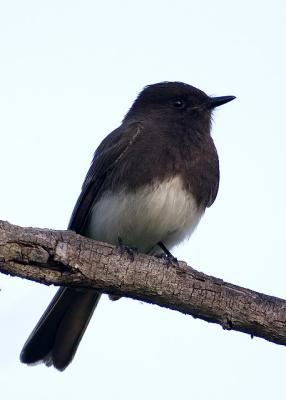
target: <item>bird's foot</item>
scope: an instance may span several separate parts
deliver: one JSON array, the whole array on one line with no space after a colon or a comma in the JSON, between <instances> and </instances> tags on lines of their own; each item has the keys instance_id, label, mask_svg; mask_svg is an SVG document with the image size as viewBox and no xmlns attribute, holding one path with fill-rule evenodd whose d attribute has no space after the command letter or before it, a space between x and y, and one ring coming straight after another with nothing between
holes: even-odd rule
<instances>
[{"instance_id":1,"label":"bird's foot","mask_svg":"<svg viewBox=\"0 0 286 400\"><path fill-rule=\"evenodd\" d=\"M163 253L158 256L159 258L163 258L167 260L167 266L170 266L174 264L178 265L178 261L177 258L172 255L172 254L166 247L162 242L158 242L158 246L162 249L164 253Z\"/></svg>"},{"instance_id":2,"label":"bird's foot","mask_svg":"<svg viewBox=\"0 0 286 400\"><path fill-rule=\"evenodd\" d=\"M134 261L135 256L138 254L138 249L134 247L128 246L124 244L122 238L118 237L118 247L121 254L125 254L127 253L131 261Z\"/></svg>"}]
</instances>

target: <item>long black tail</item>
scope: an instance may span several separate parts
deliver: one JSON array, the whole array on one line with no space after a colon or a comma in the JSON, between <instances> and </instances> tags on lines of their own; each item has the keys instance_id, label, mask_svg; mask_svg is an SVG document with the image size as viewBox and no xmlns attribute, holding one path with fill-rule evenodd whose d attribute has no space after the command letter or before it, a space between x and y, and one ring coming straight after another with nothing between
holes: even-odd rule
<instances>
[{"instance_id":1,"label":"long black tail","mask_svg":"<svg viewBox=\"0 0 286 400\"><path fill-rule=\"evenodd\" d=\"M34 364L42 362L49 366L52 365L59 370L64 370L72 360L76 352L78 346L101 295L100 293L90 290L82 290L66 288L60 288L57 292L53 299L24 345L20 357L21 362L28 364Z\"/></svg>"}]
</instances>

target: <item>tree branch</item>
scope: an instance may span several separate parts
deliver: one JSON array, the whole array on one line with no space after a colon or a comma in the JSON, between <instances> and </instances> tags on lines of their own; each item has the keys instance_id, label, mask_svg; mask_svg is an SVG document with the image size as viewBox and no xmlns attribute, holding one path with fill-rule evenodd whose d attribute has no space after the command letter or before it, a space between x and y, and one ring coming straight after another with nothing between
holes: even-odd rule
<instances>
[{"instance_id":1,"label":"tree branch","mask_svg":"<svg viewBox=\"0 0 286 400\"><path fill-rule=\"evenodd\" d=\"M92 288L110 294L120 295L140 300L182 312L207 321L219 324L225 329L249 333L252 337L257 336L278 344L286 345L286 301L234 285L196 271L184 262L168 265L165 260L141 254L136 255L133 259L127 254L116 247L105 243L96 242L69 231L60 231L31 228L22 228L0 220L0 272L24 278L49 285L53 284L81 288Z\"/></svg>"}]
</instances>

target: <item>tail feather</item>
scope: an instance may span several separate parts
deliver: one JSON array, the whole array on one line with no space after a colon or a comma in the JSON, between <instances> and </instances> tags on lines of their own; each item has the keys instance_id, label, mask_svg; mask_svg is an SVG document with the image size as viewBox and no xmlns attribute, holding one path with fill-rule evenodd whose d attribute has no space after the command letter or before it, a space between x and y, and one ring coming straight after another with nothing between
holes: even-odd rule
<instances>
[{"instance_id":1,"label":"tail feather","mask_svg":"<svg viewBox=\"0 0 286 400\"><path fill-rule=\"evenodd\" d=\"M72 360L79 344L95 308L100 298L101 294L95 291L87 290L79 290L67 288L60 288L56 294L26 342L21 353L20 358L21 362L28 364L35 364L43 362L47 365L51 365L60 370L64 370Z\"/></svg>"}]
</instances>

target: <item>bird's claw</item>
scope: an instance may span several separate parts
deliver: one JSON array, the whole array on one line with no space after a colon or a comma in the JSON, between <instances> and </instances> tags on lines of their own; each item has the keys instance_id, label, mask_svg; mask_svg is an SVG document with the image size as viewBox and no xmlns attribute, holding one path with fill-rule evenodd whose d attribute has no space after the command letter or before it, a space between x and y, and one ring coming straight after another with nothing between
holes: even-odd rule
<instances>
[{"instance_id":1,"label":"bird's claw","mask_svg":"<svg viewBox=\"0 0 286 400\"><path fill-rule=\"evenodd\" d=\"M119 236L118 238L118 247L121 254L125 254L127 253L132 262L133 261L134 261L135 256L138 254L138 249L134 247L128 246L124 244L122 239Z\"/></svg>"}]
</instances>

